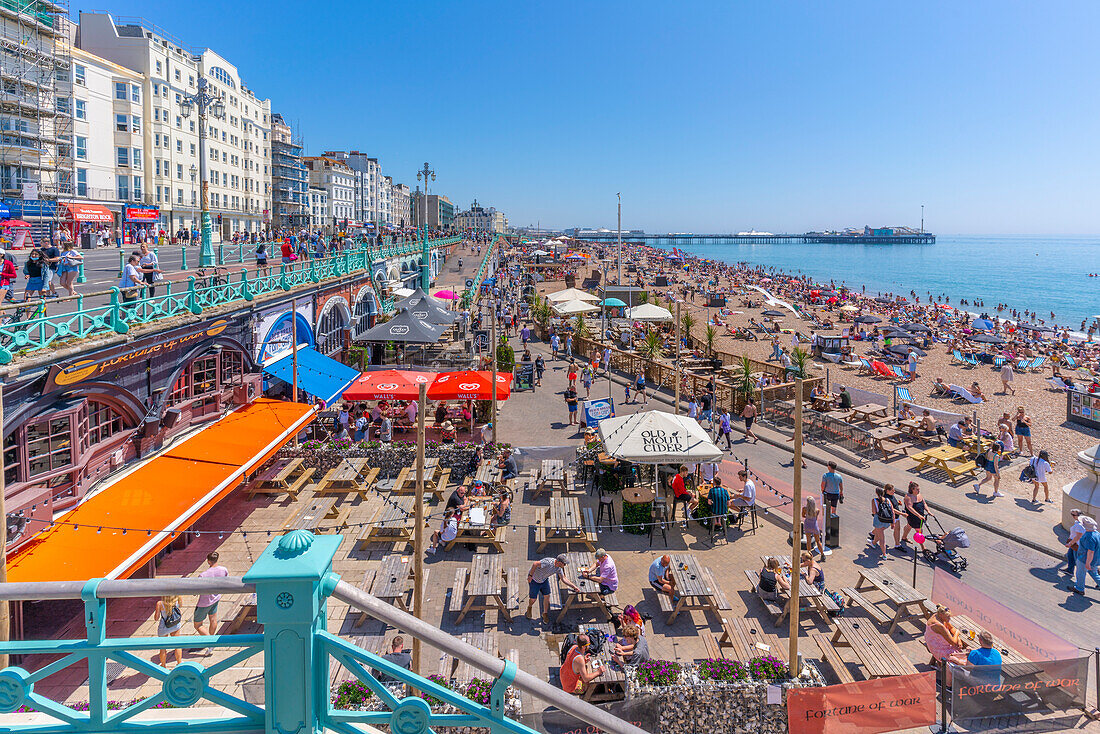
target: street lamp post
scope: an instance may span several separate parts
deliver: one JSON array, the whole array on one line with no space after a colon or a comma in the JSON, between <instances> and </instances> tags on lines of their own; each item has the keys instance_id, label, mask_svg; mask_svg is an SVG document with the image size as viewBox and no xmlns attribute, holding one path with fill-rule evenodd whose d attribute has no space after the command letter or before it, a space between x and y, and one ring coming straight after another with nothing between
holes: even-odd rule
<instances>
[{"instance_id":1,"label":"street lamp post","mask_svg":"<svg viewBox=\"0 0 1100 734\"><path fill-rule=\"evenodd\" d=\"M423 229L421 233L422 253L421 280L421 286L426 293L430 286L430 255L428 245L426 211L429 180L434 181L436 177L435 171L430 167L429 163L425 162L422 170L417 171L417 181L423 180L425 188L423 197L422 220Z\"/></svg>"},{"instance_id":2,"label":"street lamp post","mask_svg":"<svg viewBox=\"0 0 1100 734\"><path fill-rule=\"evenodd\" d=\"M192 95L184 95L181 101L181 113L183 117L190 117L193 109L197 108L199 124L199 169L201 186L200 193L201 219L201 238L200 267L211 267L216 263L212 243L212 224L209 209L209 187L206 150L207 124L207 115L222 120L225 116L225 104L221 97L209 88L208 80L201 76L198 81L198 91Z\"/></svg>"},{"instance_id":3,"label":"street lamp post","mask_svg":"<svg viewBox=\"0 0 1100 734\"><path fill-rule=\"evenodd\" d=\"M190 225L190 229L193 233L195 229L196 209L196 180L198 169L193 163L190 167L190 174L192 185L191 207L192 211L192 219Z\"/></svg>"}]
</instances>

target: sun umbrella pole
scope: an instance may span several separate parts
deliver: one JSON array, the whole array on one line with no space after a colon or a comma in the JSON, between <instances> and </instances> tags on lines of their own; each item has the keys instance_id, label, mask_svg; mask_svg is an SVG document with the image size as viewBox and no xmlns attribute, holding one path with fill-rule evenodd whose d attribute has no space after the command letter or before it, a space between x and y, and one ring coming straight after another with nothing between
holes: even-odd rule
<instances>
[{"instance_id":1,"label":"sun umbrella pole","mask_svg":"<svg viewBox=\"0 0 1100 734\"><path fill-rule=\"evenodd\" d=\"M426 435L425 426L426 398L426 384L420 383L419 388L417 426L416 493L415 502L413 613L415 617L421 619L424 587L424 550L423 546L424 524L424 475ZM416 675L420 673L421 642L417 636L413 636L412 670Z\"/></svg>"},{"instance_id":2,"label":"sun umbrella pole","mask_svg":"<svg viewBox=\"0 0 1100 734\"><path fill-rule=\"evenodd\" d=\"M680 357L681 335L681 305L679 300L676 305L676 340L675 363L675 388L674 413L679 416L680 406L680 389L681 381L680 377L681 361Z\"/></svg>"},{"instance_id":3,"label":"sun umbrella pole","mask_svg":"<svg viewBox=\"0 0 1100 734\"><path fill-rule=\"evenodd\" d=\"M497 440L497 385L496 381L497 361L497 346L496 319L495 308L491 316L491 369L490 373L491 383L491 414L490 421L492 428L491 434L494 445Z\"/></svg>"},{"instance_id":4,"label":"sun umbrella pole","mask_svg":"<svg viewBox=\"0 0 1100 734\"><path fill-rule=\"evenodd\" d=\"M802 404L803 384L802 378L795 379L794 439L792 524L793 528L791 569L791 585L789 606L790 636L789 658L792 678L800 675L800 664L798 656L800 559L802 547L802 521L801 517L802 497L802 467L803 431Z\"/></svg>"},{"instance_id":5,"label":"sun umbrella pole","mask_svg":"<svg viewBox=\"0 0 1100 734\"><path fill-rule=\"evenodd\" d=\"M297 322L296 299L293 299L291 306L291 337L292 359L292 402L298 402L298 369L297 346ZM296 448L298 444L297 433L295 433L293 444Z\"/></svg>"}]
</instances>

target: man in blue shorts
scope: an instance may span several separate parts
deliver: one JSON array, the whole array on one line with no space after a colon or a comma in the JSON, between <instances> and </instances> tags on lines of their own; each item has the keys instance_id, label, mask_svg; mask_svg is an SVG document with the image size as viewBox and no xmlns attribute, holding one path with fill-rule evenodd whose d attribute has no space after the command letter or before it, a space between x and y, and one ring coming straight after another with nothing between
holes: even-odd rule
<instances>
[{"instance_id":1,"label":"man in blue shorts","mask_svg":"<svg viewBox=\"0 0 1100 734\"><path fill-rule=\"evenodd\" d=\"M843 481L841 476L836 472L837 464L831 460L827 465L828 471L822 476L821 489L825 501L828 505L832 513L836 514L837 506L843 499Z\"/></svg>"},{"instance_id":2,"label":"man in blue shorts","mask_svg":"<svg viewBox=\"0 0 1100 734\"><path fill-rule=\"evenodd\" d=\"M672 597L673 601L678 601L679 597L676 595L675 580L671 572L671 556L666 554L653 561L649 568L649 582L651 586L659 592L667 594Z\"/></svg>"},{"instance_id":3,"label":"man in blue shorts","mask_svg":"<svg viewBox=\"0 0 1100 734\"><path fill-rule=\"evenodd\" d=\"M527 577L529 585L529 600L525 615L529 618L534 604L541 594L541 608L543 622L549 622L549 596L551 592L550 577L557 575L559 583L580 594L581 589L564 577L564 570L568 563L568 557L564 554L560 554L555 558L547 557L533 563Z\"/></svg>"}]
</instances>

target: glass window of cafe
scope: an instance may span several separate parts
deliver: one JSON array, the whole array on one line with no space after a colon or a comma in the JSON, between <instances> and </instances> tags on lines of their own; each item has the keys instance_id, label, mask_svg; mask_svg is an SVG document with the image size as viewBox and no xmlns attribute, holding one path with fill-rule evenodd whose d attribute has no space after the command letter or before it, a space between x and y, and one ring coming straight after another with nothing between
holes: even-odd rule
<instances>
[{"instance_id":1,"label":"glass window of cafe","mask_svg":"<svg viewBox=\"0 0 1100 734\"><path fill-rule=\"evenodd\" d=\"M169 396L169 405L174 405L211 396L241 378L244 372L244 364L243 355L238 351L226 349L219 352L201 356L193 360L178 377Z\"/></svg>"}]
</instances>

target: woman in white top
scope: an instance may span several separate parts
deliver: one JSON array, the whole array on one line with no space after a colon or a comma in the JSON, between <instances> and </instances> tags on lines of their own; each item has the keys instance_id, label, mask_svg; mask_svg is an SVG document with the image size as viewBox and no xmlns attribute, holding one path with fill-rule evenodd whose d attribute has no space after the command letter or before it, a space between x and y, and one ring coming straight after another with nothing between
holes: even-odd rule
<instances>
[{"instance_id":1,"label":"woman in white top","mask_svg":"<svg viewBox=\"0 0 1100 734\"><path fill-rule=\"evenodd\" d=\"M1042 485L1045 497L1044 501L1050 504L1049 487L1047 480L1047 475L1053 472L1053 468L1046 450L1040 450L1037 456L1030 459L1028 464L1034 469L1034 478L1030 479L1033 485L1033 493L1032 502L1037 504L1037 497L1040 484Z\"/></svg>"},{"instance_id":2,"label":"woman in white top","mask_svg":"<svg viewBox=\"0 0 1100 734\"><path fill-rule=\"evenodd\" d=\"M139 296L140 289L144 284L144 275L138 264L140 259L138 255L134 254L129 256L127 263L123 269L123 273L118 286L122 293L122 299L124 303L136 301Z\"/></svg>"}]
</instances>

